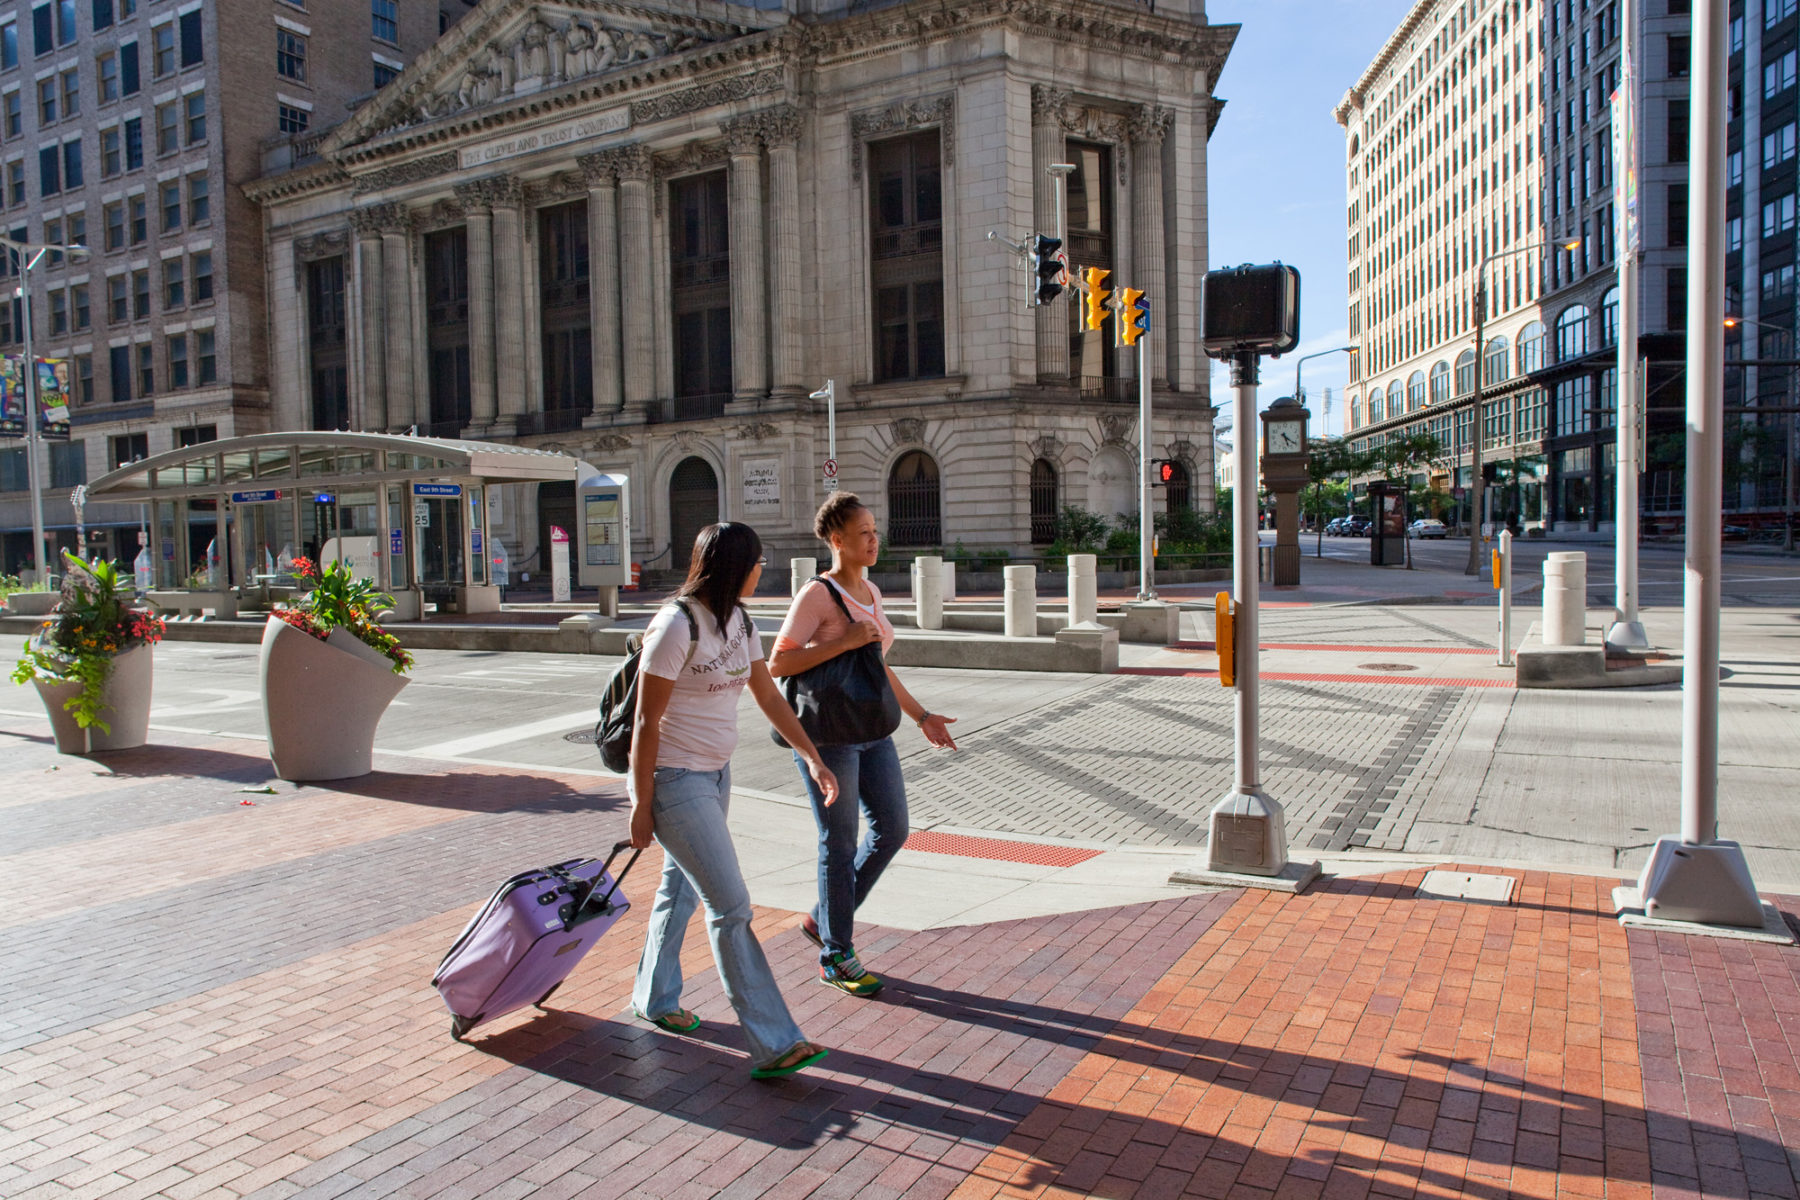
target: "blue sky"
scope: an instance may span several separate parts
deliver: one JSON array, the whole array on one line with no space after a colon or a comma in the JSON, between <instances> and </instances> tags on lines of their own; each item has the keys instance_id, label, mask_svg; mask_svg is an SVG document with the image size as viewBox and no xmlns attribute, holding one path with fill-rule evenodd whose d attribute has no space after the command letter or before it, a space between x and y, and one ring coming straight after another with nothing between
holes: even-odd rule
<instances>
[{"instance_id":1,"label":"blue sky","mask_svg":"<svg viewBox=\"0 0 1800 1200\"><path fill-rule=\"evenodd\" d=\"M1228 102L1209 147L1210 266L1279 260L1298 267L1302 278L1301 345L1293 354L1263 362L1260 407L1293 390L1296 357L1347 344L1344 139L1330 112L1411 8L1413 0L1209 0L1207 18L1215 24L1239 23L1242 27L1215 91ZM1321 430L1323 387L1333 388L1330 431L1341 432L1349 356L1339 354L1306 362L1303 376L1315 437ZM1228 374L1220 367L1212 379L1215 405L1231 397ZM1230 421L1232 406L1224 406L1221 425Z\"/></svg>"}]
</instances>

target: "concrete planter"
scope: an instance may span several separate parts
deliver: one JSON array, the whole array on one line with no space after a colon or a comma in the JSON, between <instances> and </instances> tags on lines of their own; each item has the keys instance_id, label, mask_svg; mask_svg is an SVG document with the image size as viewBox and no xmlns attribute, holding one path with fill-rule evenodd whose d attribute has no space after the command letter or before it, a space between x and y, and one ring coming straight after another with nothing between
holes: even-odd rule
<instances>
[{"instance_id":1,"label":"concrete planter","mask_svg":"<svg viewBox=\"0 0 1800 1200\"><path fill-rule=\"evenodd\" d=\"M83 755L129 749L144 745L147 739L153 675L153 653L150 645L140 645L116 656L103 689L100 719L108 724L110 732L95 726L84 729L77 724L74 714L63 709L64 704L78 695L82 686L78 681L60 682L40 678L33 680L47 711L59 754Z\"/></svg>"},{"instance_id":2,"label":"concrete planter","mask_svg":"<svg viewBox=\"0 0 1800 1200\"><path fill-rule=\"evenodd\" d=\"M60 593L55 591L38 591L36 592L15 592L8 594L6 606L11 614L26 616L44 616L49 614L60 598Z\"/></svg>"},{"instance_id":3,"label":"concrete planter","mask_svg":"<svg viewBox=\"0 0 1800 1200\"><path fill-rule=\"evenodd\" d=\"M271 760L279 777L291 781L324 781L362 776L371 772L373 743L380 716L410 680L392 672L390 661L343 629L335 630L325 642L272 616L266 624L261 646L260 679Z\"/></svg>"}]
</instances>

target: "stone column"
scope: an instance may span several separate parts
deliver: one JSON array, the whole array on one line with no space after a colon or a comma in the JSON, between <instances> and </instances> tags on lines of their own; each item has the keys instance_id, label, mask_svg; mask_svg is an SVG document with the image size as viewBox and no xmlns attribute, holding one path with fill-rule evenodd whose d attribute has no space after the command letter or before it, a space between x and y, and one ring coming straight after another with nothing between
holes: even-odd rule
<instances>
[{"instance_id":1,"label":"stone column","mask_svg":"<svg viewBox=\"0 0 1800 1200\"><path fill-rule=\"evenodd\" d=\"M734 403L750 405L767 394L769 387L769 354L766 313L765 248L761 169L762 157L761 119L754 116L724 122L722 128L729 155L729 249Z\"/></svg>"},{"instance_id":2,"label":"stone column","mask_svg":"<svg viewBox=\"0 0 1800 1200\"><path fill-rule=\"evenodd\" d=\"M1171 109L1144 105L1130 124L1132 200L1132 277L1130 285L1143 291L1152 304L1149 355L1152 384L1167 386L1170 331L1165 318L1169 306L1165 282L1165 243L1162 156L1164 139L1173 121Z\"/></svg>"},{"instance_id":3,"label":"stone column","mask_svg":"<svg viewBox=\"0 0 1800 1200\"><path fill-rule=\"evenodd\" d=\"M619 283L621 312L622 386L625 410L642 416L655 401L655 347L650 303L653 292L654 260L651 238L650 155L643 146L635 145L617 151L613 160L618 178Z\"/></svg>"},{"instance_id":4,"label":"stone column","mask_svg":"<svg viewBox=\"0 0 1800 1200\"><path fill-rule=\"evenodd\" d=\"M495 367L494 289L495 285L492 232L491 189L484 180L456 186L456 194L465 210L469 307L471 415L469 429L483 433L492 425L497 415Z\"/></svg>"},{"instance_id":5,"label":"stone column","mask_svg":"<svg viewBox=\"0 0 1800 1200\"><path fill-rule=\"evenodd\" d=\"M803 128L803 117L798 109L786 105L764 117L764 133L767 141L770 169L770 226L773 285L772 372L775 393L797 397L810 390L805 385L802 325L804 318L801 293L801 222L798 171L798 144Z\"/></svg>"},{"instance_id":6,"label":"stone column","mask_svg":"<svg viewBox=\"0 0 1800 1200\"><path fill-rule=\"evenodd\" d=\"M1065 159L1066 150L1062 116L1070 94L1044 85L1032 85L1032 183L1034 232L1058 237L1056 217L1056 181L1046 168ZM1036 373L1042 379L1066 380L1069 374L1070 309L1065 298L1036 309ZM1022 286L1029 288L1036 286L1020 272Z\"/></svg>"},{"instance_id":7,"label":"stone column","mask_svg":"<svg viewBox=\"0 0 1800 1200\"><path fill-rule=\"evenodd\" d=\"M499 177L485 182L491 188L495 361L496 415L492 432L507 437L516 431L518 417L526 411L526 382L524 306L520 265L525 253L522 223L523 188L515 177Z\"/></svg>"},{"instance_id":8,"label":"stone column","mask_svg":"<svg viewBox=\"0 0 1800 1200\"><path fill-rule=\"evenodd\" d=\"M578 159L588 185L589 273L593 410L583 425L596 426L605 424L621 407L623 398L620 353L620 317L617 182L610 155L594 154Z\"/></svg>"},{"instance_id":9,"label":"stone column","mask_svg":"<svg viewBox=\"0 0 1800 1200\"><path fill-rule=\"evenodd\" d=\"M411 251L412 232L410 216L401 205L384 205L381 230L384 294L385 367L387 398L387 427L394 429L406 427L419 420L415 399L413 360L413 333Z\"/></svg>"},{"instance_id":10,"label":"stone column","mask_svg":"<svg viewBox=\"0 0 1800 1200\"><path fill-rule=\"evenodd\" d=\"M361 358L360 369L356 372L360 403L358 418L352 423L363 431L384 431L388 426L388 411L384 364L386 355L383 316L383 253L379 219L372 209L352 211L351 222L356 233L358 270L357 279Z\"/></svg>"}]
</instances>

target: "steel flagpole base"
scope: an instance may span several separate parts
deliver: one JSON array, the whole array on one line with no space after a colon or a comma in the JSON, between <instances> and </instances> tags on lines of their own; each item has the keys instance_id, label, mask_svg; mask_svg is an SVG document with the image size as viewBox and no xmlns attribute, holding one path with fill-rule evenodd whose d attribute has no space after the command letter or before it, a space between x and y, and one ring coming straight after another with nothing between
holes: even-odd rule
<instances>
[{"instance_id":1,"label":"steel flagpole base","mask_svg":"<svg viewBox=\"0 0 1800 1200\"><path fill-rule=\"evenodd\" d=\"M1605 632L1604 641L1607 646L1625 650L1641 651L1649 649L1651 645L1643 624L1638 621L1614 621Z\"/></svg>"},{"instance_id":2,"label":"steel flagpole base","mask_svg":"<svg viewBox=\"0 0 1800 1200\"><path fill-rule=\"evenodd\" d=\"M1646 916L1662 920L1755 929L1764 927L1764 913L1740 845L1733 841L1716 841L1705 845L1684 843L1677 837L1659 837L1639 877L1638 898Z\"/></svg>"}]
</instances>

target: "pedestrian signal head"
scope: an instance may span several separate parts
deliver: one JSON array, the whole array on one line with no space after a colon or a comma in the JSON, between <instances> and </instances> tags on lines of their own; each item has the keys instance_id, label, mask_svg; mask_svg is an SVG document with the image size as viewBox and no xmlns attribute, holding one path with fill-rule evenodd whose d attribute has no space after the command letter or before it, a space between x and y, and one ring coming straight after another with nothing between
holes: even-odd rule
<instances>
[{"instance_id":1,"label":"pedestrian signal head","mask_svg":"<svg viewBox=\"0 0 1800 1200\"><path fill-rule=\"evenodd\" d=\"M1157 483L1164 485L1171 483L1176 477L1176 464L1171 460L1158 460L1153 464Z\"/></svg>"},{"instance_id":2,"label":"pedestrian signal head","mask_svg":"<svg viewBox=\"0 0 1800 1200\"><path fill-rule=\"evenodd\" d=\"M1082 276L1086 286L1085 305L1085 327L1089 330L1101 330L1107 317L1107 301L1111 296L1111 291L1103 286L1105 279L1111 274L1110 269L1088 267L1083 269Z\"/></svg>"}]
</instances>

